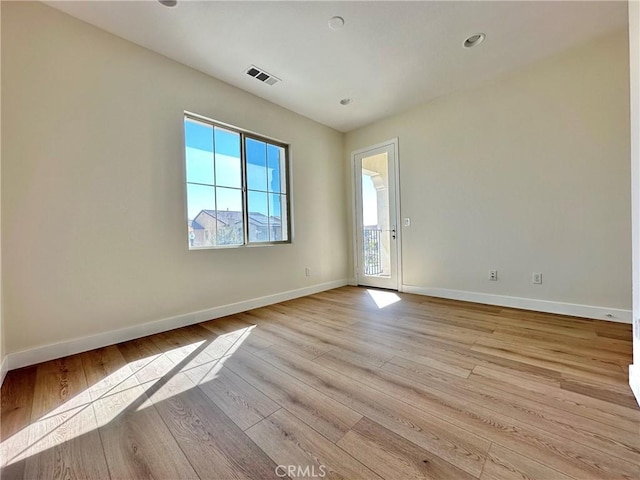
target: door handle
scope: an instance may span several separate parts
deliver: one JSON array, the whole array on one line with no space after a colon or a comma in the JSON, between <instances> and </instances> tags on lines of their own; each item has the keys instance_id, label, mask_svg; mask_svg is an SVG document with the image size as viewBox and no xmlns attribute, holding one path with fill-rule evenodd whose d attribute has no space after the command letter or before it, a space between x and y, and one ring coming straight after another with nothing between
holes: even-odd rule
<instances>
[{"instance_id":1,"label":"door handle","mask_svg":"<svg viewBox=\"0 0 640 480\"><path fill-rule=\"evenodd\" d=\"M394 226L396 225L392 226L391 233L392 239L395 240L396 238L396 226Z\"/></svg>"}]
</instances>

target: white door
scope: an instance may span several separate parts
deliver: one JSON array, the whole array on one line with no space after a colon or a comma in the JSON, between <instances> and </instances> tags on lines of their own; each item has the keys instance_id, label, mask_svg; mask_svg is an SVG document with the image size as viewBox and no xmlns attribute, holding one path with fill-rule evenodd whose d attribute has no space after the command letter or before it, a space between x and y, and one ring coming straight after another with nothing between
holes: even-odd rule
<instances>
[{"instance_id":1,"label":"white door","mask_svg":"<svg viewBox=\"0 0 640 480\"><path fill-rule=\"evenodd\" d=\"M356 281L360 285L399 290L399 237L397 187L398 189L397 146L397 139L353 154L355 182L356 238Z\"/></svg>"}]
</instances>

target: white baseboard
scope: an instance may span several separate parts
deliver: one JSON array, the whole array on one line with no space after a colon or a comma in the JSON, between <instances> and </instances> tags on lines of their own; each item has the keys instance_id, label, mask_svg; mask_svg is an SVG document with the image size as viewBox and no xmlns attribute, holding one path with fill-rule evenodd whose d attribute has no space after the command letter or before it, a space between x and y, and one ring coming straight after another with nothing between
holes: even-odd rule
<instances>
[{"instance_id":1,"label":"white baseboard","mask_svg":"<svg viewBox=\"0 0 640 480\"><path fill-rule=\"evenodd\" d=\"M631 364L633 365L629 365L629 384L639 406L640 406L640 365L635 365Z\"/></svg>"},{"instance_id":2,"label":"white baseboard","mask_svg":"<svg viewBox=\"0 0 640 480\"><path fill-rule=\"evenodd\" d=\"M0 367L0 386L3 384L6 374L8 370L9 361L8 360L8 356L6 356L1 360Z\"/></svg>"},{"instance_id":3,"label":"white baseboard","mask_svg":"<svg viewBox=\"0 0 640 480\"><path fill-rule=\"evenodd\" d=\"M632 314L631 310L620 309L586 305L566 303L535 299L506 296L476 292L462 291L458 290L402 285L401 291L411 293L443 298L522 309L535 311L573 316L632 324Z\"/></svg>"},{"instance_id":4,"label":"white baseboard","mask_svg":"<svg viewBox=\"0 0 640 480\"><path fill-rule=\"evenodd\" d=\"M185 314L130 327L57 343L9 354L3 363L3 371L10 370L110 345L202 322L285 301L344 286L348 284L348 279L342 279L284 292Z\"/></svg>"}]
</instances>

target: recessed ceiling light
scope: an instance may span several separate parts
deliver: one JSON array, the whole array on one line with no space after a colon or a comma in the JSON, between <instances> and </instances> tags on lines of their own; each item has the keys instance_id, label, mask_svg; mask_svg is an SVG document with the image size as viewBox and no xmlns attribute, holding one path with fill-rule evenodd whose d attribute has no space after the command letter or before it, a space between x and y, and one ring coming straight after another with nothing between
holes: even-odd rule
<instances>
[{"instance_id":1,"label":"recessed ceiling light","mask_svg":"<svg viewBox=\"0 0 640 480\"><path fill-rule=\"evenodd\" d=\"M328 22L329 27L333 30L338 30L344 27L345 22L343 18L339 16L335 16L331 18L330 18Z\"/></svg>"},{"instance_id":2,"label":"recessed ceiling light","mask_svg":"<svg viewBox=\"0 0 640 480\"><path fill-rule=\"evenodd\" d=\"M484 33L477 33L470 36L464 41L463 46L466 48L470 48L478 45L483 42L486 36Z\"/></svg>"},{"instance_id":3,"label":"recessed ceiling light","mask_svg":"<svg viewBox=\"0 0 640 480\"><path fill-rule=\"evenodd\" d=\"M349 98L342 98L339 103L344 106L349 105L351 103L351 99Z\"/></svg>"},{"instance_id":4,"label":"recessed ceiling light","mask_svg":"<svg viewBox=\"0 0 640 480\"><path fill-rule=\"evenodd\" d=\"M169 7L175 7L177 4L177 0L158 0L158 2L164 6Z\"/></svg>"}]
</instances>

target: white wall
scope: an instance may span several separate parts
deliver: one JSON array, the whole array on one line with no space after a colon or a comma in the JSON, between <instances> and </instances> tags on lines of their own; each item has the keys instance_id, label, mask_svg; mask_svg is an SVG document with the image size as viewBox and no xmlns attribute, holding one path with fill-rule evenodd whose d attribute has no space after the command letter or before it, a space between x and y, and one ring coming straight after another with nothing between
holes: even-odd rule
<instances>
[{"instance_id":1,"label":"white wall","mask_svg":"<svg viewBox=\"0 0 640 480\"><path fill-rule=\"evenodd\" d=\"M95 28L39 3L2 3L2 140L2 227L4 310L8 353L142 324L154 320L347 278L347 243L342 134ZM187 248L182 159L182 116L184 109L291 143L295 241L293 245L189 252ZM311 267L312 277L305 278L304 267Z\"/></svg>"},{"instance_id":2,"label":"white wall","mask_svg":"<svg viewBox=\"0 0 640 480\"><path fill-rule=\"evenodd\" d=\"M4 379L7 367L6 358L5 336L4 331L4 324L2 292L2 275L0 274L0 386ZM2 165L1 154L2 150L1 133L0 135L0 225L1 227L1 175ZM0 7L0 52L2 48L2 30L1 26L2 22L2 10ZM0 226L0 272L2 270L1 228ZM1 61L0 63L0 78L2 78ZM1 99L1 90L0 93L0 113L2 104ZM1 116L0 114L0 133L1 131Z\"/></svg>"},{"instance_id":3,"label":"white wall","mask_svg":"<svg viewBox=\"0 0 640 480\"><path fill-rule=\"evenodd\" d=\"M411 291L463 291L484 294L473 298L494 299L486 294L601 307L596 316L611 312L621 320L629 320L631 304L631 255L629 135L629 63L627 34L624 30L466 91L459 92L346 134L345 154L399 136L402 217L411 217L411 226L402 228L403 285L416 287ZM530 277L534 271L543 273L543 285L533 285ZM499 282L487 281L488 269L499 270Z\"/></svg>"},{"instance_id":4,"label":"white wall","mask_svg":"<svg viewBox=\"0 0 640 480\"><path fill-rule=\"evenodd\" d=\"M631 151L633 206L632 204L633 221L633 316L634 320L633 329L633 364L630 370L630 384L640 405L640 1L633 0L628 3L629 11L629 45L631 112L630 130L631 134Z\"/></svg>"}]
</instances>

